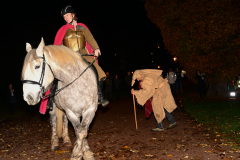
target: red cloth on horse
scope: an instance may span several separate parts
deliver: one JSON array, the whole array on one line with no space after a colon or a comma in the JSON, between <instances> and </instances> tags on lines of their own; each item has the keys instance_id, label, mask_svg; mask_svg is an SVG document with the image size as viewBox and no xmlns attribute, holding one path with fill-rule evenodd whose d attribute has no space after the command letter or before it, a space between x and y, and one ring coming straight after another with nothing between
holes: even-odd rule
<instances>
[{"instance_id":1,"label":"red cloth on horse","mask_svg":"<svg viewBox=\"0 0 240 160\"><path fill-rule=\"evenodd\" d=\"M67 24L61 27L58 31L55 37L54 44L55 45L61 45L66 31L68 31L66 30L75 26L72 25L67 23ZM46 112L47 105L48 99L48 98L46 98L41 100L41 104L39 110L39 111L41 114L45 114ZM87 41L86 40L86 44L85 44L87 51L88 49L89 54L92 54L93 53L93 49ZM87 28L88 30L88 28L85 24L81 23L78 23L76 24ZM51 89L50 89L44 94L45 97L48 93L49 94Z\"/></svg>"},{"instance_id":2,"label":"red cloth on horse","mask_svg":"<svg viewBox=\"0 0 240 160\"><path fill-rule=\"evenodd\" d=\"M149 98L145 104L145 117L148 118L149 118L152 112L153 112L152 105L152 96L150 99ZM139 89L143 89L142 88L140 83L143 81L139 81Z\"/></svg>"},{"instance_id":3,"label":"red cloth on horse","mask_svg":"<svg viewBox=\"0 0 240 160\"><path fill-rule=\"evenodd\" d=\"M42 98L41 103L39 110L39 111L41 114L45 114L46 112L47 103L48 101L48 97L46 98ZM45 95L50 94L50 88L45 94Z\"/></svg>"}]
</instances>

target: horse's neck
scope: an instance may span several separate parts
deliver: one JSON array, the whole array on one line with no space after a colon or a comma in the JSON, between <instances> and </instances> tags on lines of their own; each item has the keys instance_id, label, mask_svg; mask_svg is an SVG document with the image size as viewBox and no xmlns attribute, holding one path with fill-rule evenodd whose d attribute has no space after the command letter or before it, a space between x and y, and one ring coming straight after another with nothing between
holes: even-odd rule
<instances>
[{"instance_id":1,"label":"horse's neck","mask_svg":"<svg viewBox=\"0 0 240 160\"><path fill-rule=\"evenodd\" d=\"M72 81L79 76L85 67L80 63L82 62L77 61L77 65L75 66L72 64L67 65L63 67L61 67L55 63L52 63L52 66L54 66L53 73L54 71L54 77L59 80L63 83L68 83Z\"/></svg>"}]
</instances>

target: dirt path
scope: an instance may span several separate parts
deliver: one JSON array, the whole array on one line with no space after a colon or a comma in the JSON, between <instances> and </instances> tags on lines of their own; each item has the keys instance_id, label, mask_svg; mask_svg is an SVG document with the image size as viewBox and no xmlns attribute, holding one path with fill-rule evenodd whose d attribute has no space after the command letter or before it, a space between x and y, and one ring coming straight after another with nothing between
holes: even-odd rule
<instances>
[{"instance_id":1,"label":"dirt path","mask_svg":"<svg viewBox=\"0 0 240 160\"><path fill-rule=\"evenodd\" d=\"M156 121L153 115L148 119L145 119L144 114L144 109L137 107L138 131L136 131L135 126L132 99L123 96L121 100L114 100L105 108L99 107L93 122L90 127L88 139L90 147L95 154L95 159L145 159L168 160L193 159L209 160L228 159L240 159L240 155L237 151L231 150L230 144L225 144L221 138L210 134L209 131L203 130L201 125L195 124L183 110L176 109L173 113L174 118L177 123L177 127L160 133L152 132L151 129L156 127ZM70 158L72 148L65 147L60 142L60 150L55 152L51 151L50 146L51 129L50 127L48 114L44 116L40 115L37 111L30 116L17 119L9 119L0 122L0 159L4 160L13 159L44 159L65 160ZM72 142L74 145L75 139L74 131L71 126L69 126L69 130ZM180 109L181 107L180 98L177 98L176 101ZM169 124L167 120L163 121L166 128Z\"/></svg>"}]
</instances>

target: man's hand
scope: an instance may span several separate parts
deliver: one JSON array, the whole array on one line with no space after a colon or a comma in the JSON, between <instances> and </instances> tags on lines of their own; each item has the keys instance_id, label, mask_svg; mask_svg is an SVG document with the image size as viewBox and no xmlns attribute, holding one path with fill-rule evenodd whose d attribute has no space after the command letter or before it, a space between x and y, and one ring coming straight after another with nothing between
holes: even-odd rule
<instances>
[{"instance_id":1,"label":"man's hand","mask_svg":"<svg viewBox=\"0 0 240 160\"><path fill-rule=\"evenodd\" d=\"M94 52L94 56L97 57L101 55L100 49L96 49Z\"/></svg>"},{"instance_id":2,"label":"man's hand","mask_svg":"<svg viewBox=\"0 0 240 160\"><path fill-rule=\"evenodd\" d=\"M134 95L134 90L132 88L131 93L132 94Z\"/></svg>"},{"instance_id":3,"label":"man's hand","mask_svg":"<svg viewBox=\"0 0 240 160\"><path fill-rule=\"evenodd\" d=\"M74 27L74 28L76 32L77 21L75 20L73 20L72 24Z\"/></svg>"}]
</instances>

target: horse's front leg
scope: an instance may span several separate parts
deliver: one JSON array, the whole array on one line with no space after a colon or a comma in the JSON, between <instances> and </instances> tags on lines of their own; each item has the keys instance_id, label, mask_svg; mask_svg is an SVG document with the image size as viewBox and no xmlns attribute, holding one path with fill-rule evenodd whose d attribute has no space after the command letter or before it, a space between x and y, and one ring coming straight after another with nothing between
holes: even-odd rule
<instances>
[{"instance_id":1,"label":"horse's front leg","mask_svg":"<svg viewBox=\"0 0 240 160\"><path fill-rule=\"evenodd\" d=\"M85 160L95 160L94 156L92 151L91 151L86 138L88 133L89 126L93 119L95 115L95 111L96 111L95 107L92 107L90 108L86 111L83 113L82 118L83 116L81 124L83 128L82 129L80 133L81 134L82 134L86 135L83 140L83 155L84 153L83 158Z\"/></svg>"},{"instance_id":2,"label":"horse's front leg","mask_svg":"<svg viewBox=\"0 0 240 160\"><path fill-rule=\"evenodd\" d=\"M83 155L83 151L84 153L84 159L88 159L85 155L86 148L85 147L86 143L82 143L86 140L88 129L88 128L95 114L95 110L93 109L88 109L87 112L86 110L82 116L82 121L80 124L79 118L71 111L70 110L66 111L68 119L70 120L75 130L76 135L77 139L72 153L71 160L78 160L82 159ZM92 157L94 160L93 154L88 153L87 156Z\"/></svg>"},{"instance_id":3,"label":"horse's front leg","mask_svg":"<svg viewBox=\"0 0 240 160\"><path fill-rule=\"evenodd\" d=\"M83 149L84 155L83 159L86 160L95 160L94 156L92 151L91 151L86 138L83 140Z\"/></svg>"},{"instance_id":4,"label":"horse's front leg","mask_svg":"<svg viewBox=\"0 0 240 160\"><path fill-rule=\"evenodd\" d=\"M51 145L51 149L54 151L58 150L59 146L59 139L57 135L56 128L57 123L56 110L56 106L54 102L53 104L53 110L49 112L50 116L50 122L52 129Z\"/></svg>"},{"instance_id":5,"label":"horse's front leg","mask_svg":"<svg viewBox=\"0 0 240 160\"><path fill-rule=\"evenodd\" d=\"M63 135L62 136L64 145L68 146L72 146L71 141L69 137L68 130L68 120L66 114L64 114L63 117Z\"/></svg>"}]
</instances>

